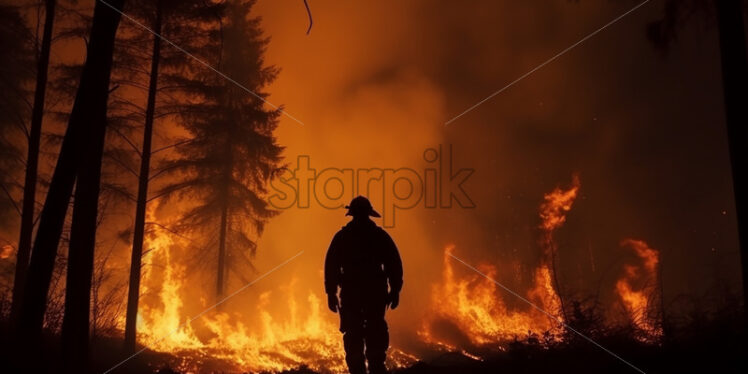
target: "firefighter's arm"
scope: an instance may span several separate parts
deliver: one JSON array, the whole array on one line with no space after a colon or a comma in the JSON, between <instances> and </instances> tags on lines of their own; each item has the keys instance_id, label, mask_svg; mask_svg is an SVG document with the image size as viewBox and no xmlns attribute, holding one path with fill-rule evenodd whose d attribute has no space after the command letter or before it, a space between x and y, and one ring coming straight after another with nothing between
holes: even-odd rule
<instances>
[{"instance_id":1,"label":"firefighter's arm","mask_svg":"<svg viewBox=\"0 0 748 374\"><path fill-rule=\"evenodd\" d=\"M391 295L399 295L403 284L403 270L401 258L398 250L393 240L387 233L383 231L384 245L385 254L384 269L389 282L390 290ZM397 303L394 303L393 308L397 306Z\"/></svg>"},{"instance_id":2,"label":"firefighter's arm","mask_svg":"<svg viewBox=\"0 0 748 374\"><path fill-rule=\"evenodd\" d=\"M328 249L325 260L324 271L324 281L325 291L328 296L328 306L331 311L336 312L339 308L339 302L337 297L337 293L341 278L340 247L340 233L337 233L334 237Z\"/></svg>"}]
</instances>

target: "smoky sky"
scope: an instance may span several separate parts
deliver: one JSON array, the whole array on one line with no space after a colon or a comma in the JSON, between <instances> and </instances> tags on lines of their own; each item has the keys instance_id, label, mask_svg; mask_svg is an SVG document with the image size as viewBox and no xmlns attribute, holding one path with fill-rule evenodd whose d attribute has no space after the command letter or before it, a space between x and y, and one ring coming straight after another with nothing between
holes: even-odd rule
<instances>
[{"instance_id":1,"label":"smoky sky","mask_svg":"<svg viewBox=\"0 0 748 374\"><path fill-rule=\"evenodd\" d=\"M282 68L270 96L306 124L302 126L282 118L279 136L290 162L303 153L320 167L424 167L420 156L425 147L452 144L455 164L476 170L465 187L477 206L473 209L416 209L399 213L397 226L391 232L401 248L406 267L405 306L429 293L431 276L413 268L428 265L438 274L444 245L456 243L456 253L474 262L500 263L502 259L520 260L531 267L538 259L538 207L543 195L557 186L569 186L573 173L579 173L582 188L565 226L557 233L561 278L573 293L610 286L624 264L632 260L630 251L620 246L621 239L640 239L661 252L665 299L685 294L696 297L720 284L739 292L738 244L722 104L718 40L708 14L696 15L678 29L678 37L666 54L646 39L646 26L663 15L663 1L651 1L446 127L445 122L638 4L631 1L599 1L355 2L311 1L314 23L310 36L305 35L306 13L286 2L261 1L256 8L271 39L267 61ZM270 224L262 241L271 259L278 260L302 246L309 250L304 264L293 265L298 272L321 261L330 237L345 221L342 211L286 210Z\"/></svg>"},{"instance_id":2,"label":"smoky sky","mask_svg":"<svg viewBox=\"0 0 748 374\"><path fill-rule=\"evenodd\" d=\"M298 156L308 156L313 168L409 168L419 171L429 166L422 157L425 148L452 147L454 167L475 169L464 187L476 207L427 209L422 206L396 212L396 226L388 230L399 247L406 271L400 309L388 316L395 346L408 348L429 308L433 284L440 280L445 246L455 245L454 253L470 263L495 265L498 279L522 293L529 287L529 276L541 259L538 209L544 195L558 186L567 188L577 173L582 186L565 225L555 234L562 290L580 297L602 291L605 307L612 307L614 284L625 264L637 261L631 250L620 245L625 238L642 240L661 253L664 300L669 304L684 297L697 300L717 289L739 293L740 278L736 223L722 102L718 39L709 14L696 14L678 29L678 37L665 54L646 39L646 26L663 15L663 1L653 0L446 126L446 122L640 3L629 1L476 1L472 2L394 1L348 2L309 0L315 24L307 36L308 20L302 2L259 0L254 9L269 40L264 61L281 69L275 82L265 89L269 100L303 123L282 115L277 135L287 164L294 169ZM331 238L347 221L343 209L329 210L314 204L309 208L287 208L269 222L258 244L254 274L230 274L227 288L234 290L303 250L303 255L225 304L246 323L257 324L257 299L271 292L273 318L282 321L291 302L284 299L291 289L303 311L308 291L323 299L322 264ZM208 269L190 278L189 295L183 295L187 314L203 310L215 276ZM129 248L123 245L114 255L127 265ZM498 295L511 307L524 307L507 295ZM370 195L375 208L382 209L382 198ZM158 219L168 223L168 208ZM121 279L126 279L126 266L121 265ZM335 314L322 312L334 324Z\"/></svg>"}]
</instances>

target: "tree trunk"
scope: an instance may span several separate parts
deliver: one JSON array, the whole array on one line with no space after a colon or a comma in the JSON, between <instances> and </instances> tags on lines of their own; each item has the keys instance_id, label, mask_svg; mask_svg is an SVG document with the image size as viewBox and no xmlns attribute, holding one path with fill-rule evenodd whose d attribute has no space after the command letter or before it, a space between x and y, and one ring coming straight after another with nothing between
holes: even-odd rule
<instances>
[{"instance_id":1,"label":"tree trunk","mask_svg":"<svg viewBox=\"0 0 748 374\"><path fill-rule=\"evenodd\" d=\"M555 244L552 239L551 234L548 234L547 244L550 250L550 257L551 269L553 280L554 285L560 306L561 318L562 316L564 324L570 322L567 315L566 311L566 307L562 290L560 285L556 263L556 254L557 248Z\"/></svg>"},{"instance_id":2,"label":"tree trunk","mask_svg":"<svg viewBox=\"0 0 748 374\"><path fill-rule=\"evenodd\" d=\"M746 41L744 32L742 1L732 0L718 0L717 4L718 22L725 107L725 114L731 163L741 257L743 285L745 326L748 330L748 152L748 109L745 105L745 99L748 95L748 62L746 56Z\"/></svg>"},{"instance_id":3,"label":"tree trunk","mask_svg":"<svg viewBox=\"0 0 748 374\"><path fill-rule=\"evenodd\" d=\"M222 209L220 221L219 236L218 264L217 269L217 281L216 298L219 302L224 294L225 284L226 254L227 229L228 223L228 199L226 195Z\"/></svg>"},{"instance_id":4,"label":"tree trunk","mask_svg":"<svg viewBox=\"0 0 748 374\"><path fill-rule=\"evenodd\" d=\"M107 104L115 36L121 14L97 1L95 9L90 42L78 96L85 101L87 110L83 124L87 130L81 136L80 144L84 157L80 157L77 164L77 177L71 231L66 284L65 310L61 334L64 365L67 372L87 373L88 354L91 281L93 270L102 159L103 150L105 141ZM87 72L91 78L89 87L83 87ZM120 0L116 6L120 10L124 0Z\"/></svg>"},{"instance_id":5,"label":"tree trunk","mask_svg":"<svg viewBox=\"0 0 748 374\"><path fill-rule=\"evenodd\" d=\"M42 41L37 63L37 72L36 83L28 143L23 199L21 223L13 290L11 312L11 325L19 320L24 285L29 261L34 223L35 200L40 142L45 100L45 96L55 9L56 0L45 0L45 20Z\"/></svg>"},{"instance_id":6,"label":"tree trunk","mask_svg":"<svg viewBox=\"0 0 748 374\"><path fill-rule=\"evenodd\" d=\"M232 177L233 166L232 143L230 136L225 139L226 142L224 152L226 152L225 157L225 161L222 179L223 179L223 186L221 214L219 232L219 245L217 275L217 301L220 301L224 294L227 275L226 271L227 267L227 233L229 229L229 216L228 218L231 186L230 185Z\"/></svg>"},{"instance_id":7,"label":"tree trunk","mask_svg":"<svg viewBox=\"0 0 748 374\"><path fill-rule=\"evenodd\" d=\"M66 289L87 295L76 302L66 295L66 308L67 328L63 330L67 342L76 341L76 348L87 353L88 303L82 316L76 316L74 312L81 313L80 304L88 299L90 290L85 284L90 284L90 276L74 272L87 270L79 261L86 258L94 239L91 224L83 218L90 218L93 209L93 226L95 230L96 203L91 210L92 196L85 196L85 192L98 192L98 186L90 186L100 172L96 167L100 162L100 157L96 160L105 124L110 72L115 33L120 19L120 14L101 2L96 2L86 59L69 122L41 216L32 252L21 311L20 337L25 340L27 352L32 356L39 343L46 306L46 301L60 237L76 174L83 171L75 193L81 198L76 214L78 223L74 222L75 246L71 241L70 256L72 275ZM122 8L124 0L110 0L110 4L118 9ZM76 328L85 328L85 334L71 326L71 318L76 318ZM85 159L85 167L78 168L78 164ZM79 326L84 319L85 326Z\"/></svg>"},{"instance_id":8,"label":"tree trunk","mask_svg":"<svg viewBox=\"0 0 748 374\"><path fill-rule=\"evenodd\" d=\"M135 350L136 340L136 327L139 297L139 289L141 273L141 260L143 249L150 163L153 125L157 90L158 72L160 58L161 38L154 35L153 42L150 77L144 131L136 210L132 252L126 317L125 336L124 344L126 353L132 354ZM153 28L156 34L160 35L162 22L162 1L158 0L156 6L156 16Z\"/></svg>"}]
</instances>

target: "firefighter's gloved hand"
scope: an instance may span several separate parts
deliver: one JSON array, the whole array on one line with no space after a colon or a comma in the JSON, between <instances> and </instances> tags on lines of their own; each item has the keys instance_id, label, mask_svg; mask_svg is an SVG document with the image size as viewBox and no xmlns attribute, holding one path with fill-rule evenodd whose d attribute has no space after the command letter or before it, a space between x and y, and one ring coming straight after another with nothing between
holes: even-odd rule
<instances>
[{"instance_id":1,"label":"firefighter's gloved hand","mask_svg":"<svg viewBox=\"0 0 748 374\"><path fill-rule=\"evenodd\" d=\"M339 300L336 294L328 294L328 306L330 310L334 313L337 313L339 309Z\"/></svg>"},{"instance_id":2,"label":"firefighter's gloved hand","mask_svg":"<svg viewBox=\"0 0 748 374\"><path fill-rule=\"evenodd\" d=\"M390 291L389 295L388 296L388 303L391 309L396 309L399 304L399 293L397 292Z\"/></svg>"}]
</instances>

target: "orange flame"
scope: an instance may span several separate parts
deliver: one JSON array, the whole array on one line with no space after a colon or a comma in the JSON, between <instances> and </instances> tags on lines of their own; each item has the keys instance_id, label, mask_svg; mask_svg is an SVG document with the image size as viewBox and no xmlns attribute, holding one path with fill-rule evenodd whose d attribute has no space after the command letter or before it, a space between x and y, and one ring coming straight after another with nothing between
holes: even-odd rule
<instances>
[{"instance_id":1,"label":"orange flame","mask_svg":"<svg viewBox=\"0 0 748 374\"><path fill-rule=\"evenodd\" d=\"M571 209L576 198L580 187L581 186L579 176L575 173L572 178L572 185L569 189L565 190L560 187L557 187L549 193L544 195L544 201L540 207L541 229L545 232L549 234L559 228L565 223L567 214Z\"/></svg>"},{"instance_id":2,"label":"orange flame","mask_svg":"<svg viewBox=\"0 0 748 374\"><path fill-rule=\"evenodd\" d=\"M292 369L304 365L318 372L331 373L346 372L341 335L338 331L337 316L327 312L319 297L312 292L302 296L303 292L297 292L297 281L293 279L281 289L283 299L287 301L286 318L277 319L270 308L272 292L268 291L259 295L254 313L229 313L221 311L211 311L197 318L188 316L183 301L190 292L186 285L187 275L184 267L175 260L172 251L178 249L181 243L175 242L165 229L158 227L147 238L151 266L144 267L142 294L153 292L157 294L156 301L144 299L139 310L138 329L138 341L154 351L174 353L179 361L170 363L182 372L204 371L207 359L222 362L218 370L226 369L257 372L276 372ZM416 361L415 357L397 349L389 349L388 367L395 368L411 365ZM259 322L248 326L242 318L248 315ZM152 271L156 263L162 271ZM283 312L276 307L273 312Z\"/></svg>"},{"instance_id":3,"label":"orange flame","mask_svg":"<svg viewBox=\"0 0 748 374\"><path fill-rule=\"evenodd\" d=\"M525 298L536 306L556 318L551 318L546 314L529 305L518 309L509 308L500 296L501 292L506 294L505 290L498 290L498 285L495 281L498 272L495 267L484 263L477 268L490 279L473 273L459 280L455 276L450 254L455 246L446 246L444 257L444 267L441 283L435 286L432 295L432 302L435 315L424 325L419 333L423 340L452 351L456 350L453 344L436 338L432 327L434 319L446 320L457 326L473 345L479 346L491 343L499 343L539 333L546 333L548 339L556 341L561 339L561 328L563 321L561 300L557 293L553 276L553 256L556 249L552 234L566 222L566 215L571 209L581 185L578 175L574 174L570 189L556 188L545 196L539 210L543 236L541 242L545 256L536 270L532 287L526 294Z\"/></svg>"},{"instance_id":4,"label":"orange flame","mask_svg":"<svg viewBox=\"0 0 748 374\"><path fill-rule=\"evenodd\" d=\"M616 291L620 298L632 323L643 335L640 340L649 341L657 341L663 334L662 327L658 320L659 307L653 299L657 294L656 290L658 277L659 252L649 247L643 240L626 239L621 242L621 246L631 248L642 262L641 266L629 265L624 265L624 275L616 282Z\"/></svg>"},{"instance_id":5,"label":"orange flame","mask_svg":"<svg viewBox=\"0 0 748 374\"><path fill-rule=\"evenodd\" d=\"M13 246L7 244L0 247L0 259L6 259L10 257L14 251L14 250Z\"/></svg>"},{"instance_id":6,"label":"orange flame","mask_svg":"<svg viewBox=\"0 0 748 374\"><path fill-rule=\"evenodd\" d=\"M491 279L473 273L457 279L450 254L454 249L454 245L445 247L442 278L441 282L432 288L432 314L419 333L424 341L440 346L448 350L457 350L451 342L445 341L433 327L434 321L445 320L455 325L473 345L479 346L510 341L514 339L526 337L531 333L558 332L558 323L541 312L529 306L518 308L509 308L501 295L506 293L492 279L496 279L497 271L495 267L484 263L477 268ZM533 287L526 294L527 299L544 310L555 311L559 308L555 294L550 282L550 273L546 267L537 268Z\"/></svg>"},{"instance_id":7,"label":"orange flame","mask_svg":"<svg viewBox=\"0 0 748 374\"><path fill-rule=\"evenodd\" d=\"M561 291L556 268L556 256L557 248L554 239L554 233L566 222L567 214L571 209L577 197L581 184L578 174L572 174L572 184L570 188L565 190L560 187L556 187L553 191L544 195L544 201L540 204L539 214L541 221L540 228L542 232L541 243L544 252L543 265L549 272L549 278L553 281L549 283L549 287L555 290L554 294L558 305L556 312L562 316L565 316L563 302L561 298Z\"/></svg>"},{"instance_id":8,"label":"orange flame","mask_svg":"<svg viewBox=\"0 0 748 374\"><path fill-rule=\"evenodd\" d=\"M138 322L138 340L154 351L173 353L178 361L170 363L178 370L185 372L205 371L207 360L221 360L232 370L276 372L295 368L304 365L318 372L345 372L342 340L337 328L337 316L326 312L322 298L313 292L302 291L293 279L280 290L259 294L254 313L230 313L213 310L192 322L184 304L188 294L186 267L179 262L176 251L186 244L161 227L155 227L146 239L150 266L144 266L142 293L152 295L142 299ZM553 273L553 257L555 253L554 233L564 225L580 188L579 177L574 175L571 187L565 189L558 187L544 196L539 210L543 257L522 297L555 318L511 296L498 283L501 267L484 263L477 267L486 277L466 269L459 274L450 255L456 246L450 244L444 250L441 280L432 286L431 308L418 333L422 341L440 349L463 352L466 356L481 359L479 355L466 351L472 348L499 347L514 340L543 336L543 344L562 340L562 307ZM616 291L636 327L645 333L646 341L657 340L662 334L662 328L650 317L656 310L650 298L655 294L651 285L657 280L658 252L642 241L626 239L620 245L633 249L641 262L640 266L626 265L624 276L616 282ZM417 361L416 357L397 349L389 349L388 365L392 368L406 367ZM285 300L285 311L270 307L278 296ZM257 321L251 323L245 319L247 314ZM443 326L451 326L456 333ZM281 318L277 312L285 312Z\"/></svg>"}]
</instances>

